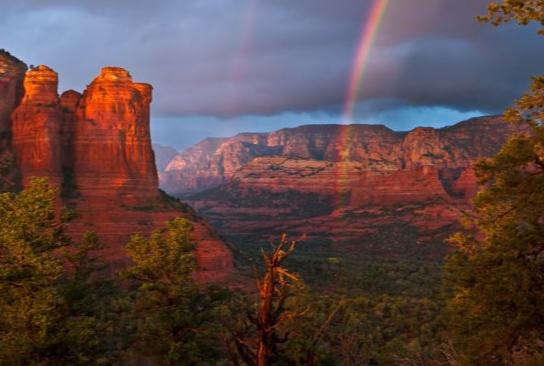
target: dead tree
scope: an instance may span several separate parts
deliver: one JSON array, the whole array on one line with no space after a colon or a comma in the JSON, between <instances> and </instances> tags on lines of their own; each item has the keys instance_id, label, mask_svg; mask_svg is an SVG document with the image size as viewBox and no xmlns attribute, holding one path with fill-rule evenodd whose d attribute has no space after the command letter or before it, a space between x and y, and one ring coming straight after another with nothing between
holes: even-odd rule
<instances>
[{"instance_id":1,"label":"dead tree","mask_svg":"<svg viewBox=\"0 0 544 366\"><path fill-rule=\"evenodd\" d=\"M248 321L244 327L233 332L235 348L229 347L229 354L233 363L237 366L241 365L239 358L246 364L250 366L270 366L280 351L279 346L290 339L290 333L281 331L282 326L289 320L304 316L308 310L291 309L286 306L286 301L294 294L290 291L294 287L302 287L302 281L298 275L289 271L282 266L284 262L293 252L302 239L289 242L285 233L279 244L274 247L271 255L260 249L265 263L265 272L262 278L255 272L255 277L260 297L260 303L254 313L248 313L247 317ZM338 309L331 314L324 325L312 336L312 347L309 351L305 365L311 366L315 360L313 349L322 335L325 329ZM251 326L258 333L252 337L249 333Z\"/></svg>"}]
</instances>

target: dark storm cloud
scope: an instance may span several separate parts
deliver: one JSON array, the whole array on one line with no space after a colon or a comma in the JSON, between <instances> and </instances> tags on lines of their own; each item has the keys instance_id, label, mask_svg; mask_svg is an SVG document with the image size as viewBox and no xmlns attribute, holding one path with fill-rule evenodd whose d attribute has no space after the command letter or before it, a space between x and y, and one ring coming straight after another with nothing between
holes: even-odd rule
<instances>
[{"instance_id":1,"label":"dark storm cloud","mask_svg":"<svg viewBox=\"0 0 544 366\"><path fill-rule=\"evenodd\" d=\"M156 116L201 115L228 117L252 114L271 115L285 112L326 111L331 113L341 111L361 28L372 2L357 0L182 0L141 1L99 0L0 0L0 45L30 64L48 64L60 73L62 88L83 89L99 72L101 66L115 65L127 68L137 80L151 83L155 86L153 109ZM487 0L390 0L362 83L361 100L366 109L378 113L387 108L414 106L439 106L461 111L476 110L497 113L527 88L529 75L543 72L544 47L534 46L544 39L538 39L533 30L516 27L496 28L475 22L475 16L484 13Z\"/></svg>"}]
</instances>

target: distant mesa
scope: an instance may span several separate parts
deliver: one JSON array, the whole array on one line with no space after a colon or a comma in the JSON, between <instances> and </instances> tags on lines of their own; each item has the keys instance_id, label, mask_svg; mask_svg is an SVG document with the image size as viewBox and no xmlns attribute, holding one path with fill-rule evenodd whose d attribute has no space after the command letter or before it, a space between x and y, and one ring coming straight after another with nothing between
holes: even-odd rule
<instances>
[{"instance_id":1,"label":"distant mesa","mask_svg":"<svg viewBox=\"0 0 544 366\"><path fill-rule=\"evenodd\" d=\"M471 119L449 127L439 129L420 127L408 132L396 132L380 125L311 125L265 133L244 133L228 139L207 139L177 155L160 175L162 187L189 203L221 230L227 238L241 242L266 243L285 232L295 235L305 233L313 247L387 256L414 256L418 258L442 258L447 248L443 240L457 228L457 221L461 213L470 209L470 201L478 189L473 167L478 158L493 156L510 135L526 132L522 126L506 123L498 116Z\"/></svg>"},{"instance_id":2,"label":"distant mesa","mask_svg":"<svg viewBox=\"0 0 544 366\"><path fill-rule=\"evenodd\" d=\"M127 260L120 247L128 241L130 235L137 232L148 234L158 228L162 228L165 221L179 215L187 217L194 222L197 245L197 260L200 266L197 276L202 281L225 281L233 271L232 255L210 226L195 214L191 208L159 192L157 171L150 136L150 104L152 100L152 85L133 82L129 72L119 67L105 67L81 94L70 89L58 97L58 74L49 67L40 65L27 72L27 66L6 52L0 52L0 130L3 141L0 145L0 155L12 156L13 166L0 168L4 190L15 189L27 183L31 176L46 176L59 191L64 202L75 206L82 217L70 224L70 231L77 235L91 229L111 245L106 252L112 262L122 266Z\"/></svg>"},{"instance_id":3,"label":"distant mesa","mask_svg":"<svg viewBox=\"0 0 544 366\"><path fill-rule=\"evenodd\" d=\"M493 156L508 137L515 133L521 132L522 126L504 123L499 115L471 119L450 127L436 129L429 127L420 127L408 132L395 132L382 125L310 125L284 129L269 133L243 133L231 138L208 138L175 156L160 174L161 178L160 185L164 190L173 194L182 194L198 192L229 182L244 166L256 158L283 156L338 163L343 162L356 162L363 170L387 172L397 170L410 170L425 166L434 166L439 173L441 183L446 191L459 196L454 187L462 172L471 166L480 157Z\"/></svg>"}]
</instances>

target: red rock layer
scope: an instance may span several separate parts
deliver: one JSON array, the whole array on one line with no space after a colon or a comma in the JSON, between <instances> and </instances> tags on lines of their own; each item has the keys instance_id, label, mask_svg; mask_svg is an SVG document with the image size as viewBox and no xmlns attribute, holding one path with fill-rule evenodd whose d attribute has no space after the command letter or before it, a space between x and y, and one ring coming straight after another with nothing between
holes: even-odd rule
<instances>
[{"instance_id":1,"label":"red rock layer","mask_svg":"<svg viewBox=\"0 0 544 366\"><path fill-rule=\"evenodd\" d=\"M161 187L172 194L199 191L214 187L229 180L237 170L255 158L276 156L297 157L336 162L343 161L354 161L364 163L365 169L377 170L398 169L409 169L430 165L434 166L438 169L441 180L448 190L452 186L462 170L469 166L479 157L493 155L508 136L520 130L519 126L506 124L498 117L483 117L463 122L455 126L441 129L427 128L417 128L407 133L393 131L383 126L373 125L322 125L304 126L292 129L285 129L267 134L241 134L229 139L207 139L175 157L161 174Z\"/></svg>"},{"instance_id":2,"label":"red rock layer","mask_svg":"<svg viewBox=\"0 0 544 366\"><path fill-rule=\"evenodd\" d=\"M45 66L39 66L27 72L24 81L25 94L19 105L12 114L12 124L13 146L16 153L24 185L30 176L44 176L49 177L50 183L56 187L60 187L62 180L61 130L60 123L61 115L57 91L58 81L58 76L56 72Z\"/></svg>"},{"instance_id":3,"label":"red rock layer","mask_svg":"<svg viewBox=\"0 0 544 366\"><path fill-rule=\"evenodd\" d=\"M180 208L169 207L165 202L166 198L160 195L158 189L158 180L153 150L151 145L149 125L152 86L134 82L126 70L114 67L106 67L91 83L80 97L72 92L63 94L62 100L65 121L73 121L71 144L66 145L73 150L73 161L69 168L73 171L74 187L77 191L77 198L73 200L81 217L71 228L72 233L79 235L87 230L97 231L103 239L112 244L108 256L117 266L122 266L128 261L120 247L129 241L132 234L139 232L145 235L164 228L164 222L178 216L183 216L193 221L195 229L196 253L199 270L195 275L198 280L210 282L225 282L233 272L233 259L231 253L210 226L193 214L180 212Z\"/></svg>"},{"instance_id":4,"label":"red rock layer","mask_svg":"<svg viewBox=\"0 0 544 366\"><path fill-rule=\"evenodd\" d=\"M345 250L394 256L410 253L419 257L441 257L446 249L442 239L451 234L461 213L470 208L470 199L476 194L477 188L473 167L476 158L495 154L508 137L523 130L520 126L507 124L494 116L471 120L445 129L419 128L407 133L396 133L381 126L308 126L280 131L268 135L266 146L281 146L278 156L255 158L230 174L228 182L202 192L184 196L188 202L233 240L260 242L275 240L284 232L296 235L305 233L313 243L322 243ZM228 166L222 149L237 147L243 151L237 163L246 160L248 149L258 155L243 136L243 141L238 137L222 142L211 156L198 158L206 163L219 162L224 166ZM201 181L213 182L212 178L205 180L206 169L190 165L184 169L199 173ZM189 161L190 150L177 157Z\"/></svg>"},{"instance_id":5,"label":"red rock layer","mask_svg":"<svg viewBox=\"0 0 544 366\"><path fill-rule=\"evenodd\" d=\"M83 94L70 90L57 97L58 74L46 66L39 66L26 74L24 81L25 95L11 115L12 125L11 129L13 144L25 184L31 176L46 176L54 186L58 187L65 202L74 205L80 217L69 224L69 231L75 239L88 230L95 231L110 247L104 251L106 258L114 264L113 268L125 266L128 260L122 248L134 233L146 235L164 228L164 222L178 216L186 217L194 223L195 230L193 235L196 242L196 255L199 268L195 276L199 281L214 282L225 282L233 272L233 257L223 241L218 237L213 228L195 214L189 207L160 194L158 188L158 179L150 137L150 108L152 87L148 84L134 83L126 70L114 67L104 68L101 73L88 87ZM0 105L2 116L8 112L16 92L15 81L0 85L9 92L8 98ZM0 53L0 71L4 64ZM17 74L11 71L13 81Z\"/></svg>"},{"instance_id":6,"label":"red rock layer","mask_svg":"<svg viewBox=\"0 0 544 366\"><path fill-rule=\"evenodd\" d=\"M18 168L16 158L11 146L11 126L12 124L11 115L13 111L17 106L24 93L23 81L27 67L24 63L12 56L7 52L0 50L0 192L12 190L20 185L20 177Z\"/></svg>"},{"instance_id":7,"label":"red rock layer","mask_svg":"<svg viewBox=\"0 0 544 366\"><path fill-rule=\"evenodd\" d=\"M11 114L18 104L24 93L23 83L27 67L24 63L2 50L0 50L0 135L11 132Z\"/></svg>"},{"instance_id":8,"label":"red rock layer","mask_svg":"<svg viewBox=\"0 0 544 366\"><path fill-rule=\"evenodd\" d=\"M93 231L99 234L100 239L109 244L109 248L100 253L112 263L112 275L120 268L126 267L130 262L127 258L122 246L129 242L132 235L138 233L147 236L156 230L164 230L165 222L179 216L185 217L192 222L194 227L193 238L196 244L196 255L198 270L195 274L196 279L203 282L223 283L228 281L234 272L232 253L210 225L190 211L186 212L181 212L177 209L161 207L161 202L150 202L145 206L126 206L122 201L106 198L81 196L71 202L76 204L76 208L80 217L76 220L69 223L69 233L75 238L80 238L85 231Z\"/></svg>"},{"instance_id":9,"label":"red rock layer","mask_svg":"<svg viewBox=\"0 0 544 366\"><path fill-rule=\"evenodd\" d=\"M114 67L105 67L102 71L85 90L77 108L73 138L75 182L81 194L88 196L111 196L122 197L124 202L143 203L157 197L158 180L150 138L149 123L149 114L152 88L149 84L134 83L126 70Z\"/></svg>"},{"instance_id":10,"label":"red rock layer","mask_svg":"<svg viewBox=\"0 0 544 366\"><path fill-rule=\"evenodd\" d=\"M60 98L61 118L61 142L62 162L61 160L63 175L63 196L69 196L75 194L77 187L75 186L74 165L74 146L73 141L75 133L76 119L76 112L81 98L81 94L73 90L68 90L62 94Z\"/></svg>"}]
</instances>

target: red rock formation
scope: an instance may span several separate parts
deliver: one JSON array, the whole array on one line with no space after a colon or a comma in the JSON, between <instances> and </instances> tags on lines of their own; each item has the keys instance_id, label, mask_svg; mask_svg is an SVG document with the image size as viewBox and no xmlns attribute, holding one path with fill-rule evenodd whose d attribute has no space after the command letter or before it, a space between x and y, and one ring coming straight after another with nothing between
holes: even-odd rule
<instances>
[{"instance_id":1,"label":"red rock formation","mask_svg":"<svg viewBox=\"0 0 544 366\"><path fill-rule=\"evenodd\" d=\"M57 92L58 77L56 72L45 66L39 66L26 74L24 81L25 95L11 115L13 123L10 132L5 117L14 101L13 96L17 91L15 82L17 74L5 66L4 56L0 53L0 70L7 70L13 74L10 79L0 73L0 87L9 92L8 98L0 104L3 127L8 128L6 136L13 135L13 145L25 183L32 176L46 176L54 186L60 188L64 202L73 205L81 216L68 225L69 232L76 238L89 229L96 232L109 246L103 253L114 264L114 268L127 265L128 261L122 247L135 232L147 235L164 228L164 222L178 216L186 217L193 222L195 228L196 254L199 269L195 275L198 280L209 282L225 282L233 272L233 259L231 253L209 224L196 215L191 208L159 192L157 174L150 137L150 107L152 87L148 84L134 83L126 70L113 67L104 68L82 95L74 91L66 91L59 100Z\"/></svg>"},{"instance_id":2,"label":"red rock formation","mask_svg":"<svg viewBox=\"0 0 544 366\"><path fill-rule=\"evenodd\" d=\"M0 50L0 131L0 135L11 132L11 114L18 104L24 93L23 81L27 67L24 63L2 50Z\"/></svg>"},{"instance_id":3,"label":"red rock formation","mask_svg":"<svg viewBox=\"0 0 544 366\"><path fill-rule=\"evenodd\" d=\"M61 115L57 91L58 81L58 74L50 68L41 65L27 72L24 81L25 94L19 105L12 114L12 122L13 147L16 153L24 185L30 176L44 176L49 177L50 182L53 186L60 187L62 180L61 132L60 123Z\"/></svg>"},{"instance_id":4,"label":"red rock formation","mask_svg":"<svg viewBox=\"0 0 544 366\"><path fill-rule=\"evenodd\" d=\"M13 111L17 106L24 93L23 81L27 67L24 63L12 56L7 52L0 50L0 192L8 191L14 189L20 184L19 169L18 169L15 155L11 147L11 115Z\"/></svg>"},{"instance_id":5,"label":"red rock formation","mask_svg":"<svg viewBox=\"0 0 544 366\"><path fill-rule=\"evenodd\" d=\"M149 112L152 88L149 84L134 83L126 70L114 67L105 67L86 89L78 105L73 137L75 182L81 194L87 196L103 196L122 197L124 202L143 203L158 196L157 189L158 181L150 139L149 124Z\"/></svg>"},{"instance_id":6,"label":"red rock formation","mask_svg":"<svg viewBox=\"0 0 544 366\"><path fill-rule=\"evenodd\" d=\"M490 156L499 149L506 137L520 130L520 126L503 123L499 117L483 117L442 129L418 128L408 133L395 132L383 126L373 125L321 125L303 126L292 129L285 129L267 134L241 134L229 139L208 139L181 153L173 159L161 175L161 188L174 194L201 191L229 181L238 169L258 157L285 156L306 158L336 162L343 161L354 161L364 163L366 169L374 170L409 169L432 165L438 169L439 176L446 189L450 189L462 171L481 156Z\"/></svg>"},{"instance_id":7,"label":"red rock formation","mask_svg":"<svg viewBox=\"0 0 544 366\"><path fill-rule=\"evenodd\" d=\"M76 120L76 112L81 98L81 94L73 90L68 90L62 94L60 99L61 117L61 147L62 155L61 166L63 174L63 180L62 193L63 197L70 197L75 195L77 187L75 186L74 165L74 146L73 141L75 132Z\"/></svg>"},{"instance_id":8,"label":"red rock formation","mask_svg":"<svg viewBox=\"0 0 544 366\"><path fill-rule=\"evenodd\" d=\"M223 234L235 240L262 242L274 240L283 232L294 234L306 233L313 242L327 242L344 250L353 250L386 255L400 255L407 252L420 256L443 256L445 247L442 240L451 233L461 212L468 209L470 198L475 195L477 189L473 166L477 157L493 155L511 134L524 131L522 127L503 123L498 117L483 117L442 129L418 128L408 133L396 133L382 126L305 126L295 129L287 129L270 134L265 143L258 138L252 146L238 137L222 142L210 156L201 155L198 161L228 165L222 149L228 147L232 152L236 146L242 153L242 158L235 158L237 164L245 160L248 150L257 155L274 145L281 156L257 157L232 173L228 182L203 192L184 196L187 201L222 230ZM184 169L190 169L200 179L209 183L218 178L219 167L210 173L201 167L188 164ZM190 150L177 156L190 163ZM257 144L266 144L260 151Z\"/></svg>"},{"instance_id":9,"label":"red rock formation","mask_svg":"<svg viewBox=\"0 0 544 366\"><path fill-rule=\"evenodd\" d=\"M133 82L128 72L120 68L108 67L102 69L101 74L89 85L80 98L73 92L63 94L62 100L65 122L74 121L73 129L67 128L68 134L72 133L71 144L66 145L73 150L74 159L68 167L73 171L74 187L77 198L72 200L82 217L71 225L71 231L78 235L87 230L97 231L102 239L112 245L107 256L120 267L127 263L124 253L119 247L130 241L130 236L137 232L148 235L153 231L164 228L164 222L176 216L183 216L193 221L195 229L196 253L199 270L195 276L200 281L225 282L233 272L233 257L224 242L219 239L212 228L196 216L190 208L159 194L157 173L151 144L149 127L151 95L152 87L147 84Z\"/></svg>"}]
</instances>

